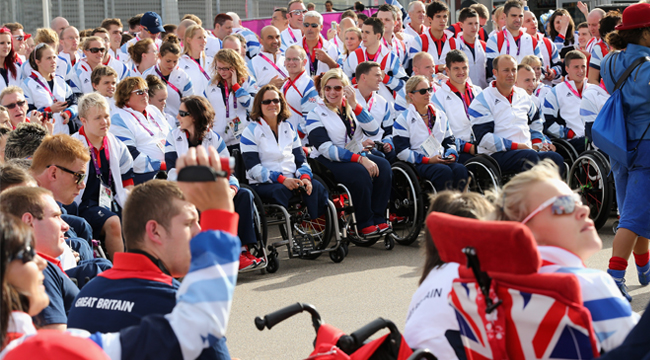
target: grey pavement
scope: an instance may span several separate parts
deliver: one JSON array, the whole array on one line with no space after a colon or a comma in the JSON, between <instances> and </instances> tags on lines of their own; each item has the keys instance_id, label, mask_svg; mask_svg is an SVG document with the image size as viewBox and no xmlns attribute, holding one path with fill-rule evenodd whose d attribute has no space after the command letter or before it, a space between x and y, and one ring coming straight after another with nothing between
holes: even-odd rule
<instances>
[{"instance_id":1,"label":"grey pavement","mask_svg":"<svg viewBox=\"0 0 650 360\"><path fill-rule=\"evenodd\" d=\"M398 245L391 251L385 250L382 243L369 248L351 246L347 257L339 264L334 264L326 254L315 260L288 259L285 251L281 252L280 269L274 274L261 275L258 271L240 274L236 289L227 333L228 345L232 356L243 360L254 359L304 359L312 352L315 336L310 317L307 313L297 315L279 324L270 330L258 331L253 319L297 302L309 303L315 306L321 315L324 322L333 325L348 334L379 317L391 319L402 331L411 297L418 285L424 258L418 242L408 247ZM586 266L605 271L607 267L613 239L612 224L615 219L611 218L599 232L603 243L603 249L587 261ZM638 282L631 257L627 275L627 281L633 300L632 304L634 311L642 312L650 300L650 287L641 287Z\"/></svg>"}]
</instances>

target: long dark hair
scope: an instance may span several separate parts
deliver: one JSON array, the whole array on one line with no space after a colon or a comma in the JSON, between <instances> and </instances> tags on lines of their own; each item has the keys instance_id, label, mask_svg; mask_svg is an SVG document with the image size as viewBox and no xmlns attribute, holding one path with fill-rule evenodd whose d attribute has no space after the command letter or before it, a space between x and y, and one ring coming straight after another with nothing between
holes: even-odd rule
<instances>
[{"instance_id":1,"label":"long dark hair","mask_svg":"<svg viewBox=\"0 0 650 360\"><path fill-rule=\"evenodd\" d=\"M17 74L17 70L16 61L17 56L13 48L13 37L10 29L6 27L2 27L0 30L0 34L8 34L10 37L11 47L10 45L10 50L7 56L5 57L3 65L5 69L7 69L11 75L15 78Z\"/></svg>"},{"instance_id":2,"label":"long dark hair","mask_svg":"<svg viewBox=\"0 0 650 360\"><path fill-rule=\"evenodd\" d=\"M193 139L189 139L191 143L200 143L205 137L212 127L215 115L215 111L208 100L202 96L192 95L191 96L185 97L181 99L181 103L185 105L190 115L194 120L194 124L195 130Z\"/></svg>"},{"instance_id":3,"label":"long dark hair","mask_svg":"<svg viewBox=\"0 0 650 360\"><path fill-rule=\"evenodd\" d=\"M34 247L34 242L33 235L30 228L21 221L13 216L0 212L0 275L2 278L2 297L0 305L0 348L3 348L7 339L7 331L11 312L15 310L19 311L28 312L30 306L28 297L19 293L7 282L6 275L9 260L28 245Z\"/></svg>"},{"instance_id":4,"label":"long dark hair","mask_svg":"<svg viewBox=\"0 0 650 360\"><path fill-rule=\"evenodd\" d=\"M575 25L573 20L569 13L566 9L557 9L552 15L548 22L549 26L550 39L554 39L559 35L555 28L554 24L555 18L561 15L569 16L570 20L565 37L564 45L571 45L574 41L574 33Z\"/></svg>"}]
</instances>

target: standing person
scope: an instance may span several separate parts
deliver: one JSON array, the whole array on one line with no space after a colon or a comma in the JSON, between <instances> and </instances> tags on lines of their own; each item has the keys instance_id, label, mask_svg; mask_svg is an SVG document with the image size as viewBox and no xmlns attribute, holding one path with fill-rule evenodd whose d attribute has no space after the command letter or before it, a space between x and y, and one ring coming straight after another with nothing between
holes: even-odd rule
<instances>
[{"instance_id":1,"label":"standing person","mask_svg":"<svg viewBox=\"0 0 650 360\"><path fill-rule=\"evenodd\" d=\"M318 92L314 85L314 82L306 70L306 66L308 62L307 55L302 47L298 45L291 45L285 52L285 66L288 72L288 76L286 82L282 85L281 90L289 108L291 114L286 120L290 123L301 139L306 139L306 119L308 114L316 105L318 98Z\"/></svg>"},{"instance_id":2,"label":"standing person","mask_svg":"<svg viewBox=\"0 0 650 360\"><path fill-rule=\"evenodd\" d=\"M132 64L130 71L131 76L135 76L144 78L143 74L157 64L158 59L157 55L158 51L153 39L142 39L131 46L128 50Z\"/></svg>"},{"instance_id":3,"label":"standing person","mask_svg":"<svg viewBox=\"0 0 650 360\"><path fill-rule=\"evenodd\" d=\"M542 62L542 68L546 70L546 78L545 80L549 85L554 79L556 83L562 75L562 61L556 44L542 33L538 31L538 22L535 14L530 11L524 11L524 22L523 27L528 34L539 42L540 46L540 58ZM524 63L525 59L535 55L527 55L518 63L520 64Z\"/></svg>"},{"instance_id":4,"label":"standing person","mask_svg":"<svg viewBox=\"0 0 650 360\"><path fill-rule=\"evenodd\" d=\"M540 51L538 41L527 33L521 30L523 22L523 5L517 0L508 0L504 5L503 9L505 16L505 27L496 29L494 33L489 37L486 47L487 63L486 75L489 81L493 76L492 67L493 59L500 55L509 55L513 57L517 65L526 55L531 55L540 56Z\"/></svg>"},{"instance_id":5,"label":"standing person","mask_svg":"<svg viewBox=\"0 0 650 360\"><path fill-rule=\"evenodd\" d=\"M121 55L120 56L122 62L126 63L130 60L129 53L129 48L142 39L153 39L157 49L159 49L162 43L162 41L159 36L165 31L162 25L162 19L156 12L146 12L141 16L139 26L140 30L134 34L134 38L126 42L120 48Z\"/></svg>"},{"instance_id":6,"label":"standing person","mask_svg":"<svg viewBox=\"0 0 650 360\"><path fill-rule=\"evenodd\" d=\"M280 51L281 37L279 30L272 26L265 26L261 31L260 35L263 48L259 54L251 60L251 69L259 87L263 86L270 83L278 88L283 84L287 76L287 71L284 67L284 54Z\"/></svg>"},{"instance_id":7,"label":"standing person","mask_svg":"<svg viewBox=\"0 0 650 360\"><path fill-rule=\"evenodd\" d=\"M281 32L285 30L288 26L289 23L288 18L288 12L287 8L282 7L280 8L276 8L274 11L272 16L270 25L274 26Z\"/></svg>"},{"instance_id":8,"label":"standing person","mask_svg":"<svg viewBox=\"0 0 650 360\"><path fill-rule=\"evenodd\" d=\"M192 25L187 28L184 34L183 49L183 54L179 61L179 67L184 70L192 81L192 85L196 94L203 94L210 80L210 76L208 72L212 63L213 59L205 54L205 47L207 43L207 32L200 25Z\"/></svg>"},{"instance_id":9,"label":"standing person","mask_svg":"<svg viewBox=\"0 0 650 360\"><path fill-rule=\"evenodd\" d=\"M397 54L403 67L407 68L407 61L409 57L408 53L409 49L404 41L397 38L394 34L394 29L397 22L397 17L402 15L398 13L394 7L387 4L385 4L380 6L377 13L377 17L381 20L384 25L384 32L382 40L382 44L393 52ZM342 26L343 21L341 23Z\"/></svg>"},{"instance_id":10,"label":"standing person","mask_svg":"<svg viewBox=\"0 0 650 360\"><path fill-rule=\"evenodd\" d=\"M378 125L356 100L355 90L349 85L348 79L339 68L327 72L321 79L321 99L318 99L317 105L307 116L307 127L309 143L316 148L310 155L334 173L336 180L345 184L355 196L357 227L363 236L369 236L387 232L390 228L386 221L386 209L388 202L392 175L389 162L384 158L370 154L362 154L363 147L362 143L364 136L376 135L379 129Z\"/></svg>"},{"instance_id":11,"label":"standing person","mask_svg":"<svg viewBox=\"0 0 650 360\"><path fill-rule=\"evenodd\" d=\"M58 53L56 49L59 49L59 36L52 30L48 28L39 28L36 33L35 40L37 44L45 43L54 49ZM55 74L59 75L65 79L69 79L70 72L72 71L72 67L61 57L57 55L57 65ZM25 61L21 67L22 79L29 77L34 70L29 63L29 61Z\"/></svg>"},{"instance_id":12,"label":"standing person","mask_svg":"<svg viewBox=\"0 0 650 360\"><path fill-rule=\"evenodd\" d=\"M482 89L487 87L486 74L485 76L486 64L486 43L480 39L477 35L480 28L478 14L472 8L465 8L460 13L459 18L459 22L462 32L456 36L449 39L442 51L442 59L445 59L446 65L446 55L452 50L457 49L463 52L468 59L469 74L472 84L479 86Z\"/></svg>"},{"instance_id":13,"label":"standing person","mask_svg":"<svg viewBox=\"0 0 650 360\"><path fill-rule=\"evenodd\" d=\"M134 180L135 186L151 179L160 171L166 171L166 166L164 160L164 147L168 133L171 129L164 115L154 106L149 104L149 96L146 80L136 77L129 77L118 84L115 94L115 104L117 108L111 117L111 123L110 132L123 142L127 147L133 159Z\"/></svg>"},{"instance_id":14,"label":"standing person","mask_svg":"<svg viewBox=\"0 0 650 360\"><path fill-rule=\"evenodd\" d=\"M214 109L204 97L194 95L182 99L180 112L177 118L180 125L170 132L167 139L165 149L165 160L169 170L169 178L175 180L177 176L175 166L177 158L186 154L190 149L202 145L207 148L214 147L222 158L229 158L230 154L223 139L213 130ZM264 264L264 259L253 256L250 251L251 246L257 243L253 220L254 202L253 194L247 189L240 188L238 180L233 173L229 178L229 182L231 190L230 195L234 202L236 211L240 217L238 233L242 243L242 249L240 257L239 270L247 270Z\"/></svg>"},{"instance_id":15,"label":"standing person","mask_svg":"<svg viewBox=\"0 0 650 360\"><path fill-rule=\"evenodd\" d=\"M166 113L174 117L178 114L181 99L186 96L193 95L194 93L192 81L186 72L177 65L181 55L181 50L179 46L180 40L174 35L168 35L160 48L158 56L159 60L158 64L145 71L143 77L150 75L158 76L167 85L168 97Z\"/></svg>"},{"instance_id":16,"label":"standing person","mask_svg":"<svg viewBox=\"0 0 650 360\"><path fill-rule=\"evenodd\" d=\"M408 14L410 19L410 23L406 24L404 32L409 35L416 39L420 37L420 35L425 34L428 29L424 24L426 17L426 11L425 4L420 1L414 1L409 3L408 10Z\"/></svg>"},{"instance_id":17,"label":"standing person","mask_svg":"<svg viewBox=\"0 0 650 360\"><path fill-rule=\"evenodd\" d=\"M115 253L124 251L122 235L122 229L120 221L123 208L129 193L134 188L133 160L125 144L109 132L110 124L110 105L101 94L92 93L84 96L80 101L79 112L80 120L83 125L73 137L79 140L89 149L91 160L86 167L84 182L85 186L75 198L79 208L79 215L88 221L93 229L94 239L104 239L104 244L109 258L113 259Z\"/></svg>"},{"instance_id":18,"label":"standing person","mask_svg":"<svg viewBox=\"0 0 650 360\"><path fill-rule=\"evenodd\" d=\"M488 10L486 6L480 3L476 3L469 6L478 13L479 17L480 30L478 32L478 36L481 41L487 42L488 38L488 34L485 28L486 23L489 19L489 14Z\"/></svg>"},{"instance_id":19,"label":"standing person","mask_svg":"<svg viewBox=\"0 0 650 360\"><path fill-rule=\"evenodd\" d=\"M213 23L213 30L208 34L207 43L205 49L206 55L210 57L214 57L218 51L223 48L223 42L224 38L232 33L233 23L233 19L229 15L221 13L215 16Z\"/></svg>"},{"instance_id":20,"label":"standing person","mask_svg":"<svg viewBox=\"0 0 650 360\"><path fill-rule=\"evenodd\" d=\"M591 52L596 41L600 39L599 28L600 24L600 20L606 15L605 11L599 8L596 8L589 12L587 18L587 22L590 34L591 34L592 38L587 45L586 51Z\"/></svg>"},{"instance_id":21,"label":"standing person","mask_svg":"<svg viewBox=\"0 0 650 360\"><path fill-rule=\"evenodd\" d=\"M217 54L213 62L213 77L205 92L205 96L215 109L214 119L212 129L223 138L230 151L239 147L240 137L249 122L248 114L252 105L252 97L257 91L255 79L248 75L247 67L239 54L230 49L222 49Z\"/></svg>"},{"instance_id":22,"label":"standing person","mask_svg":"<svg viewBox=\"0 0 650 360\"><path fill-rule=\"evenodd\" d=\"M114 18L107 18L102 21L101 27L107 30L110 38L109 44L109 48L107 52L109 55L117 60L122 61L122 59L120 56L120 50L123 28L123 26L120 19Z\"/></svg>"},{"instance_id":23,"label":"standing person","mask_svg":"<svg viewBox=\"0 0 650 360\"><path fill-rule=\"evenodd\" d=\"M582 22L577 26L578 38L578 46L577 50L579 50L586 54L584 55L588 55L587 50L586 52L587 45L591 40L592 37L589 31L588 25L586 22Z\"/></svg>"},{"instance_id":24,"label":"standing person","mask_svg":"<svg viewBox=\"0 0 650 360\"><path fill-rule=\"evenodd\" d=\"M246 56L245 60L250 60L260 52L261 46L259 40L257 36L254 32L249 29L243 27L241 20L237 14L233 12L229 12L228 14L233 19L233 23L232 34L238 34L242 35L245 39L246 52Z\"/></svg>"},{"instance_id":25,"label":"standing person","mask_svg":"<svg viewBox=\"0 0 650 360\"><path fill-rule=\"evenodd\" d=\"M650 280L650 270L648 244L650 233L648 218L648 208L645 203L646 193L650 187L650 165L647 155L650 151L650 119L647 115L648 103L650 63L642 63L626 81L626 85L622 87L621 97L625 114L628 148L635 147L638 154L632 163L628 166L611 157L610 159L616 185L616 196L620 214L620 222L614 240L608 271L625 297L631 302L632 298L628 293L625 283L625 273L630 252L634 253L639 281L641 285L647 285ZM607 41L613 48L625 50L605 58L601 66L602 78L608 92L612 93L616 83L621 77L626 68L638 58L650 55L650 25L647 20L650 15L650 3L631 4L622 14L622 23L607 37Z\"/></svg>"},{"instance_id":26,"label":"standing person","mask_svg":"<svg viewBox=\"0 0 650 360\"><path fill-rule=\"evenodd\" d=\"M281 46L280 49L283 52L290 46L298 43L303 36L303 25L304 15L307 11L302 0L291 0L287 6L288 12L287 16L288 22L288 27L280 33Z\"/></svg>"},{"instance_id":27,"label":"standing person","mask_svg":"<svg viewBox=\"0 0 650 360\"><path fill-rule=\"evenodd\" d=\"M71 71L69 81L75 93L80 95L90 93L93 91L92 84L90 79L93 69L97 66L101 64L107 50L106 45L103 40L95 36L84 38L83 47L83 52L85 57L78 61Z\"/></svg>"},{"instance_id":28,"label":"standing person","mask_svg":"<svg viewBox=\"0 0 650 360\"><path fill-rule=\"evenodd\" d=\"M352 28L356 28L356 23L350 18L342 18L340 23L336 28L336 34L328 41L338 49L339 56L343 54L346 48L345 43L345 35L348 29ZM359 38L359 42L361 41Z\"/></svg>"},{"instance_id":29,"label":"standing person","mask_svg":"<svg viewBox=\"0 0 650 360\"><path fill-rule=\"evenodd\" d=\"M79 48L80 37L79 32L74 26L68 26L58 35L62 45L62 51L59 52L58 56L62 59L72 68L82 58L82 54Z\"/></svg>"},{"instance_id":30,"label":"standing person","mask_svg":"<svg viewBox=\"0 0 650 360\"><path fill-rule=\"evenodd\" d=\"M304 36L301 41L301 44L308 56L309 64L309 73L311 77L322 74L333 68L340 66L337 63L338 55L338 49L334 46L322 36L321 32L323 25L323 19L322 15L315 11L310 11L304 14L303 21L304 31L303 29Z\"/></svg>"},{"instance_id":31,"label":"standing person","mask_svg":"<svg viewBox=\"0 0 650 360\"><path fill-rule=\"evenodd\" d=\"M55 17L50 23L50 25L51 29L55 31L58 34L60 34L62 30L69 26L69 22L65 18L61 17Z\"/></svg>"},{"instance_id":32,"label":"standing person","mask_svg":"<svg viewBox=\"0 0 650 360\"><path fill-rule=\"evenodd\" d=\"M118 79L121 80L130 75L129 67L121 61L116 58L110 54L111 38L109 33L107 29L101 28L92 29L91 36L95 36L100 38L104 42L106 50L104 51L104 55L101 62L104 66L108 66L114 69L118 74Z\"/></svg>"},{"instance_id":33,"label":"standing person","mask_svg":"<svg viewBox=\"0 0 650 360\"><path fill-rule=\"evenodd\" d=\"M12 36L11 31L7 28L0 28L0 92L9 86L20 86L22 78L20 71L20 67L17 61L17 56L12 45Z\"/></svg>"},{"instance_id":34,"label":"standing person","mask_svg":"<svg viewBox=\"0 0 650 360\"><path fill-rule=\"evenodd\" d=\"M559 52L566 47L570 50L575 48L576 42L574 31L575 31L575 23L566 9L558 9L553 14L548 21L549 27L549 36L554 42Z\"/></svg>"},{"instance_id":35,"label":"standing person","mask_svg":"<svg viewBox=\"0 0 650 360\"><path fill-rule=\"evenodd\" d=\"M448 22L449 10L445 3L436 0L432 2L427 6L426 15L431 24L430 28L419 36L415 38L415 42L409 51L411 56L421 52L427 52L433 56L436 67L436 72L442 72L445 70L443 49L447 45L448 37L445 31Z\"/></svg>"},{"instance_id":36,"label":"standing person","mask_svg":"<svg viewBox=\"0 0 650 360\"><path fill-rule=\"evenodd\" d=\"M610 51L610 47L606 40L608 34L614 31L616 26L621 23L621 13L617 11L610 11L600 20L599 27L600 38L592 44L592 48L588 62L589 67L588 80L590 84L600 84L601 76L600 71L601 73L600 66L602 61Z\"/></svg>"},{"instance_id":37,"label":"standing person","mask_svg":"<svg viewBox=\"0 0 650 360\"><path fill-rule=\"evenodd\" d=\"M48 45L44 44L40 44L35 49L30 56L30 64L34 70L28 78L24 80L22 87L30 110L37 110L45 115L45 117L54 124L53 130L53 134L63 133L64 134L71 134L77 131L75 124L72 120L77 117L77 111L76 98L73 94L72 90L63 78L55 74L57 60L54 49Z\"/></svg>"},{"instance_id":38,"label":"standing person","mask_svg":"<svg viewBox=\"0 0 650 360\"><path fill-rule=\"evenodd\" d=\"M472 84L469 80L470 73L468 60L464 52L457 50L451 50L446 56L447 73L449 74L449 78L433 96L433 102L438 109L445 113L448 122L451 130L456 140L458 156L458 161L462 164L472 157L477 154L476 144L469 117L469 107L473 100L482 91L480 87Z\"/></svg>"},{"instance_id":39,"label":"standing person","mask_svg":"<svg viewBox=\"0 0 650 360\"><path fill-rule=\"evenodd\" d=\"M23 30L24 30L23 26L19 23L7 23L2 26L8 28L11 32L13 41L12 42L12 47L14 51L17 56L17 60L20 65L27 60L24 55L26 44L26 35Z\"/></svg>"}]
</instances>

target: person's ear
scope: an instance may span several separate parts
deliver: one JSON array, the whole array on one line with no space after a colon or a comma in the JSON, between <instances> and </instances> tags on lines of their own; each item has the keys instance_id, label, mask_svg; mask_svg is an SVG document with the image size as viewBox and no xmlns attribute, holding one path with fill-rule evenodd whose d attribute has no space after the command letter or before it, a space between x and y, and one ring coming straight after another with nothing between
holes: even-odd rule
<instances>
[{"instance_id":1,"label":"person's ear","mask_svg":"<svg viewBox=\"0 0 650 360\"><path fill-rule=\"evenodd\" d=\"M495 68L494 67L492 71L494 76L496 77L498 71L499 70Z\"/></svg>"},{"instance_id":2,"label":"person's ear","mask_svg":"<svg viewBox=\"0 0 650 360\"><path fill-rule=\"evenodd\" d=\"M51 181L56 181L57 177L56 170L57 169L56 166L50 166L50 167L46 169L47 174L47 178Z\"/></svg>"},{"instance_id":3,"label":"person's ear","mask_svg":"<svg viewBox=\"0 0 650 360\"><path fill-rule=\"evenodd\" d=\"M162 245L162 231L164 231L164 228L154 220L149 220L145 226L145 233L146 239L148 239L157 245Z\"/></svg>"},{"instance_id":4,"label":"person's ear","mask_svg":"<svg viewBox=\"0 0 650 360\"><path fill-rule=\"evenodd\" d=\"M32 226L34 219L33 215L31 213L25 212L21 217L22 222L28 225Z\"/></svg>"}]
</instances>

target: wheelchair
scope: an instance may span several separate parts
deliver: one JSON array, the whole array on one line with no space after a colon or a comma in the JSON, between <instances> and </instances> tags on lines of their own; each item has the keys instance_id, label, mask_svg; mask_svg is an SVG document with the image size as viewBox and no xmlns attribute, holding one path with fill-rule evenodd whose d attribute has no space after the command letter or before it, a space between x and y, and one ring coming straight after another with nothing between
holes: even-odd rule
<instances>
[{"instance_id":1,"label":"wheelchair","mask_svg":"<svg viewBox=\"0 0 650 360\"><path fill-rule=\"evenodd\" d=\"M261 267L256 267L248 271L259 270L263 273L275 273L279 268L279 248L286 246L289 258L316 259L323 253L329 253L331 260L336 263L340 263L345 257L347 253L343 248L337 222L334 221L336 214L334 205L330 200L324 215L324 223L318 219L310 219L306 206L303 206L300 194L296 193L289 201L288 209L276 204L265 204L260 197L248 183L245 174L245 167L243 163L243 156L239 150L233 150L232 155L235 159L235 173L240 182L242 188L248 188L254 195L254 223L258 242L249 249L253 255L265 259L265 264ZM271 243L268 242L269 230L270 226L277 226L281 236L282 240ZM334 246L329 246L332 236L336 239Z\"/></svg>"},{"instance_id":2,"label":"wheelchair","mask_svg":"<svg viewBox=\"0 0 650 360\"><path fill-rule=\"evenodd\" d=\"M353 198L348 188L343 184L336 181L332 172L315 159L307 158L314 174L313 178L321 182L328 192L335 211L335 217L338 221L334 221L335 227L335 234L342 239L341 248L346 256L347 255L350 242L358 246L365 247L369 247L375 244L383 238L384 246L386 250L392 250L396 244L391 231L381 234L366 236L362 235L358 229L354 207ZM331 252L330 257L335 261Z\"/></svg>"}]
</instances>

